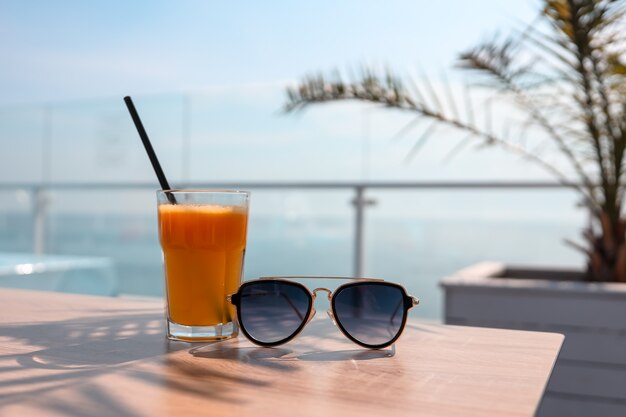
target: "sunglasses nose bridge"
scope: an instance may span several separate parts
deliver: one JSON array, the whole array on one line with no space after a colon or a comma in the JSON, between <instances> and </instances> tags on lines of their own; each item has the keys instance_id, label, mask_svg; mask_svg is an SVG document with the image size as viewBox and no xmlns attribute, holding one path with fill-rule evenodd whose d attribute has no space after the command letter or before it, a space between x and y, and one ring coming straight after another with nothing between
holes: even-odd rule
<instances>
[{"instance_id":1,"label":"sunglasses nose bridge","mask_svg":"<svg viewBox=\"0 0 626 417\"><path fill-rule=\"evenodd\" d=\"M325 288L316 288L311 292L312 294L312 301L314 305L314 303L316 299L318 290L319 291L323 291L327 292L328 297L329 301L331 298L331 294L332 294L330 290ZM313 304L311 307L311 311L306 321L307 324L312 320L316 313L316 310Z\"/></svg>"},{"instance_id":2,"label":"sunglasses nose bridge","mask_svg":"<svg viewBox=\"0 0 626 417\"><path fill-rule=\"evenodd\" d=\"M325 288L317 288L312 291L313 296L313 300L315 300L317 296L317 292L319 291L323 291L327 293L327 297L330 302L332 293L329 289Z\"/></svg>"}]
</instances>

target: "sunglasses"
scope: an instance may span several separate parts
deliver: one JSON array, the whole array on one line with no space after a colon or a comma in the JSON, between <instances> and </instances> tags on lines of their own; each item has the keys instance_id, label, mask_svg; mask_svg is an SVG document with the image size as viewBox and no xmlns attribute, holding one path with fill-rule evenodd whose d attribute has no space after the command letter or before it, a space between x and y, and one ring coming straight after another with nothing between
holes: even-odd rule
<instances>
[{"instance_id":1,"label":"sunglasses","mask_svg":"<svg viewBox=\"0 0 626 417\"><path fill-rule=\"evenodd\" d=\"M420 300L407 294L405 289L397 284L374 278L306 277L265 277L243 283L235 294L229 295L228 299L236 308L238 323L244 335L253 343L266 347L281 345L293 339L315 315L316 311L313 305L318 292L326 292L331 308L326 312L343 334L355 343L366 348L377 349L388 347L400 337L407 321L408 310L417 305ZM340 279L353 281L340 286L333 292L326 288L317 288L312 291L291 279Z\"/></svg>"}]
</instances>

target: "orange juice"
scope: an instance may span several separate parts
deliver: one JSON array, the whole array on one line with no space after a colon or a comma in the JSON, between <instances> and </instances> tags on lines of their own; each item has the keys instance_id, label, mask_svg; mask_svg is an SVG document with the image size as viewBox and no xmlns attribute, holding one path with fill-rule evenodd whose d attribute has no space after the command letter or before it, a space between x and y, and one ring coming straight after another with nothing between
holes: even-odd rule
<instances>
[{"instance_id":1,"label":"orange juice","mask_svg":"<svg viewBox=\"0 0 626 417\"><path fill-rule=\"evenodd\" d=\"M158 206L159 228L159 235L164 256L166 291L168 306L168 317L171 322L186 326L212 326L231 322L234 318L234 308L226 299L227 295L237 291L241 278L246 241L247 223L247 209L237 206L178 204L162 204Z\"/></svg>"}]
</instances>

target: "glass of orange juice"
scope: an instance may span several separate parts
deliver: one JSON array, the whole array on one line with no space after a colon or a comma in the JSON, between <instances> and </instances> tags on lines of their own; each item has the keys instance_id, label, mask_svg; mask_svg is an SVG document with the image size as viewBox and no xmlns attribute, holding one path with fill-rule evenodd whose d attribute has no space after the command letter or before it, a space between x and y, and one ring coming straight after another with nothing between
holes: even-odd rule
<instances>
[{"instance_id":1,"label":"glass of orange juice","mask_svg":"<svg viewBox=\"0 0 626 417\"><path fill-rule=\"evenodd\" d=\"M238 335L234 308L227 300L227 295L237 292L241 279L246 245L249 193L240 191L174 190L157 191L159 236L163 252L166 296L167 337L174 340L201 341L226 339Z\"/></svg>"}]
</instances>

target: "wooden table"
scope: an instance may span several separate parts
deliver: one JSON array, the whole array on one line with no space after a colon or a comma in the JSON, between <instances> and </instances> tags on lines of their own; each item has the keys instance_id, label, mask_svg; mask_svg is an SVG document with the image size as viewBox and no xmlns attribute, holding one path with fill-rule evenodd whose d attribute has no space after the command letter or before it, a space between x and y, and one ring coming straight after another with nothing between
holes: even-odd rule
<instances>
[{"instance_id":1,"label":"wooden table","mask_svg":"<svg viewBox=\"0 0 626 417\"><path fill-rule=\"evenodd\" d=\"M417 416L531 416L536 410L564 337L556 334L459 327L420 322L415 319L420 309L411 310L412 318L395 348L381 351L365 350L351 343L325 318L313 320L301 335L289 344L273 349L256 347L242 338L205 345L170 342L164 338L163 308L161 302L0 289L0 415L5 416L248 416Z\"/></svg>"}]
</instances>

